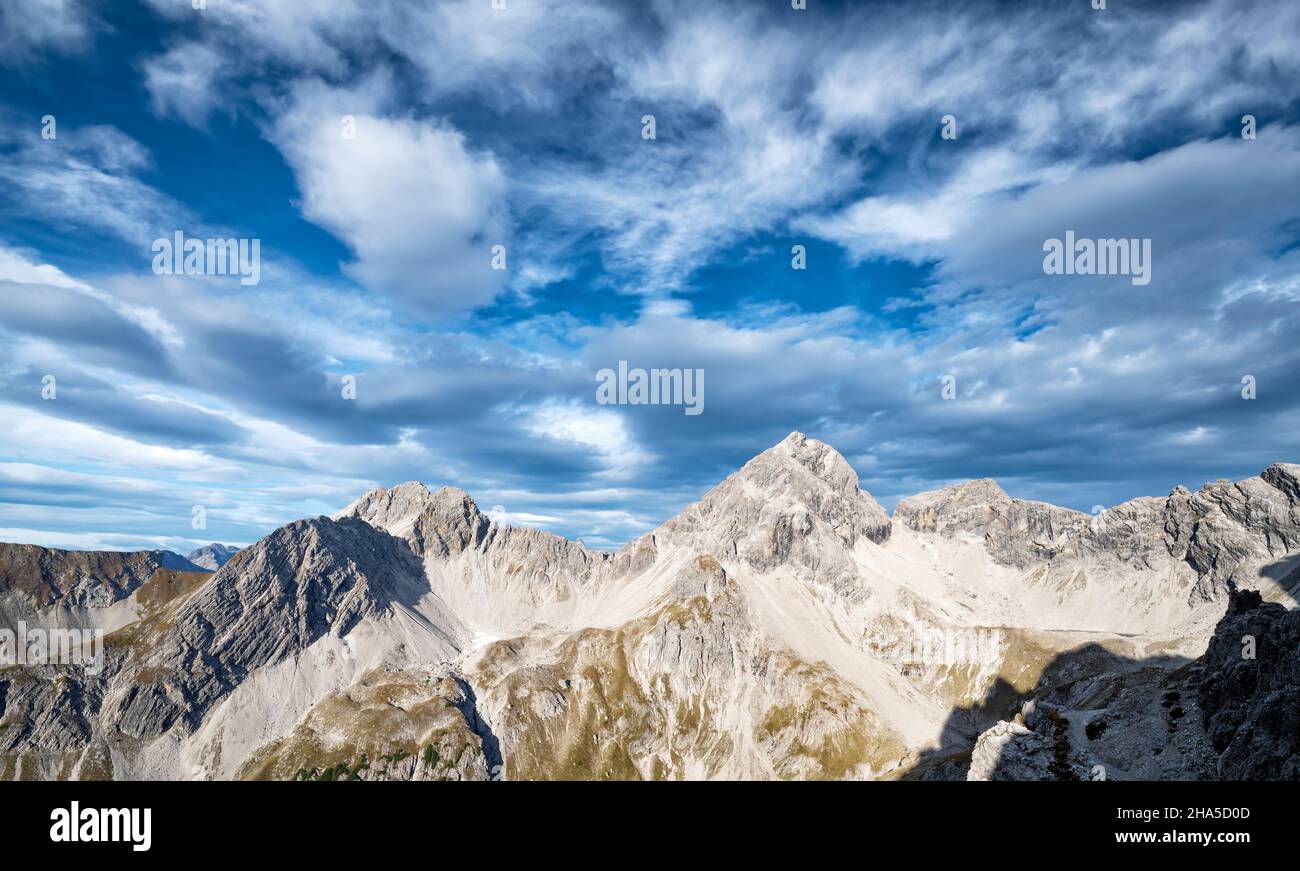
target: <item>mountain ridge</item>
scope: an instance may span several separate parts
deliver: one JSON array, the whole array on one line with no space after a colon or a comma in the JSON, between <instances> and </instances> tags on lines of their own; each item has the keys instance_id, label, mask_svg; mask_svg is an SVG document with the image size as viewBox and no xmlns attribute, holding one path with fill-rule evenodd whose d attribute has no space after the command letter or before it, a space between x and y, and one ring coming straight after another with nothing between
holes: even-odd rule
<instances>
[{"instance_id":1,"label":"mountain ridge","mask_svg":"<svg viewBox=\"0 0 1300 871\"><path fill-rule=\"evenodd\" d=\"M26 669L20 683L0 675L0 777L110 776L180 778L381 776L358 760L388 757L383 776L413 778L893 778L912 770L951 771L996 721L1035 692L1051 661L1082 644L1100 645L1117 657L1201 656L1233 590L1252 588L1293 608L1300 545L1299 466L1274 463L1259 477L1133 500L1095 516L1011 497L987 478L902 499L892 516L863 488L849 463L830 446L796 432L759 454L660 526L613 552L594 550L552 533L494 522L463 489L410 483L369 490L335 515L294 521L235 554L215 572L164 585L149 581L68 607L23 605L22 615L50 625L73 618L109 632L107 666L97 678L56 666ZM23 592L0 588L0 615L5 605ZM75 686L80 707L68 708L67 688ZM449 706L464 716L433 716Z\"/></svg>"}]
</instances>

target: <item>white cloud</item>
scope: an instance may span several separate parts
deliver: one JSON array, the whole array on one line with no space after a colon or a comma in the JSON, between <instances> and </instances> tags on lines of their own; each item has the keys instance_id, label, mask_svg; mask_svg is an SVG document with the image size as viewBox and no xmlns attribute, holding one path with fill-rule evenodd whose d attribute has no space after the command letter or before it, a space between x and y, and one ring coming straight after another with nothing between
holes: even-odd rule
<instances>
[{"instance_id":1,"label":"white cloud","mask_svg":"<svg viewBox=\"0 0 1300 871\"><path fill-rule=\"evenodd\" d=\"M167 345L178 346L183 344L175 327L166 320L157 309L150 306L125 303L112 294L87 283L75 280L53 265L36 263L17 253L0 245L0 282L12 281L16 283L48 286L72 290L103 303L126 320L137 325Z\"/></svg>"},{"instance_id":2,"label":"white cloud","mask_svg":"<svg viewBox=\"0 0 1300 871\"><path fill-rule=\"evenodd\" d=\"M380 107L386 84L376 78L359 90L340 91L314 81L298 86L272 134L287 157L300 183L303 215L334 233L356 253L348 268L364 285L390 294L428 317L451 317L490 302L501 287L505 271L492 269L492 247L509 243L508 223L504 208L505 178L492 154L473 149L462 134L444 121L384 116ZM344 138L344 115L355 119L355 138Z\"/></svg>"},{"instance_id":3,"label":"white cloud","mask_svg":"<svg viewBox=\"0 0 1300 871\"><path fill-rule=\"evenodd\" d=\"M1205 305L1220 298L1225 288L1269 271L1300 211L1294 192L1300 189L1300 128L1269 126L1252 143L1235 136L1180 145L1139 161L1123 161L1084 170L1061 180L1046 181L1016 197L992 196L973 201L958 229L928 253L944 260L938 272L947 285L936 294L939 300L972 285L1024 298L1025 293L1054 300L1053 310L1073 310L1072 320L1109 321L1122 312L1151 312L1156 295L1182 304L1161 307L1157 317L1200 319ZM1070 228L1081 238L1152 238L1152 288L1137 294L1126 279L1087 281L1089 294L1080 295L1080 281L1045 279L1042 270L1043 240L1060 237Z\"/></svg>"},{"instance_id":4,"label":"white cloud","mask_svg":"<svg viewBox=\"0 0 1300 871\"><path fill-rule=\"evenodd\" d=\"M107 232L141 247L141 262L148 262L150 240L194 218L186 208L137 178L135 174L150 164L148 149L119 130L105 126L73 127L65 120L58 126L58 139L43 140L36 125L19 125L9 116L4 116L0 144L8 148L4 161L0 161L0 181L4 182L0 196L9 201L9 207L48 221L60 229L75 227Z\"/></svg>"},{"instance_id":5,"label":"white cloud","mask_svg":"<svg viewBox=\"0 0 1300 871\"><path fill-rule=\"evenodd\" d=\"M36 263L8 248L0 247L0 281L9 281L32 284L40 284L71 289L87 287L83 283L72 279L54 265Z\"/></svg>"},{"instance_id":6,"label":"white cloud","mask_svg":"<svg viewBox=\"0 0 1300 871\"><path fill-rule=\"evenodd\" d=\"M533 435L572 444L578 448L594 452L605 466L605 471L597 474L599 478L626 478L635 475L638 469L653 459L653 455L636 444L619 413L611 409L595 408L586 402L549 400L528 413L526 429Z\"/></svg>"},{"instance_id":7,"label":"white cloud","mask_svg":"<svg viewBox=\"0 0 1300 871\"><path fill-rule=\"evenodd\" d=\"M149 93L153 110L160 115L174 115L196 127L201 127L214 109L226 102L222 89L226 82L228 66L221 51L211 45L200 42L187 42L172 47L162 55L147 60L144 65L145 86Z\"/></svg>"},{"instance_id":8,"label":"white cloud","mask_svg":"<svg viewBox=\"0 0 1300 871\"><path fill-rule=\"evenodd\" d=\"M314 0L310 3L284 2L277 0L213 0L202 14L203 30L222 42L231 53L263 63L275 62L337 75L345 71L346 62L340 47L365 36L379 11L353 0ZM191 20L195 13L190 4L173 0L146 0L161 14L177 21Z\"/></svg>"},{"instance_id":9,"label":"white cloud","mask_svg":"<svg viewBox=\"0 0 1300 871\"><path fill-rule=\"evenodd\" d=\"M920 261L941 256L946 246L979 215L1000 207L1018 190L1068 176L1070 167L1060 164L1038 167L1031 156L1003 147L991 147L970 152L951 175L937 190L927 187L925 178L900 192L867 197L831 216L809 216L795 221L795 227L835 242L859 259L874 255L903 256Z\"/></svg>"},{"instance_id":10,"label":"white cloud","mask_svg":"<svg viewBox=\"0 0 1300 871\"><path fill-rule=\"evenodd\" d=\"M92 29L91 17L84 0L6 0L0 7L0 65L22 65L30 62L46 50L62 53L80 50L88 44Z\"/></svg>"},{"instance_id":11,"label":"white cloud","mask_svg":"<svg viewBox=\"0 0 1300 871\"><path fill-rule=\"evenodd\" d=\"M1300 73L1300 60L1283 34L1300 24L1300 7L1280 0L1213 0L1175 10L1130 8L1121 16L986 5L896 4L791 18L748 6L659 2L637 10L569 0L513 4L503 12L477 0L431 4L376 2L363 13L344 0L305 5L246 0L213 17L203 36L229 67L257 70L273 64L287 80L325 74L338 96L374 92L349 61L383 44L424 80L401 108L354 105L350 113L373 124L374 143L354 142L355 165L336 155L334 137L312 135L322 108L342 114L328 93L305 106L307 131L282 118L276 139L300 177L307 216L336 233L356 251L355 276L407 299L422 295L409 271L437 259L447 285L465 289L465 308L481 303L503 285L481 274L480 241L505 230L504 208L535 218L512 244L511 288L527 294L571 273L564 254L595 237L621 291L653 294L686 287L693 272L751 233L780 231L788 221L846 246L856 256L924 257L926 244L948 238L975 212L978 199L1054 180L1164 128L1220 133L1224 118L1284 106L1280 84ZM481 132L421 118L448 99L496 113ZM212 105L211 55L175 85L196 113ZM938 142L939 116L956 114L961 140ZM638 138L642 113L657 114L660 138L648 144ZM429 166L439 158L466 179L454 189ZM568 124L582 134L568 143L584 157L556 156ZM411 191L395 190L388 164L415 180ZM427 221L429 236L392 224ZM472 256L448 256L467 237ZM439 207L413 208L410 200L432 198ZM391 215L372 200L394 197ZM540 129L542 146L532 151L527 142ZM859 190L856 204L843 205L846 193ZM166 56L148 68L172 69Z\"/></svg>"},{"instance_id":12,"label":"white cloud","mask_svg":"<svg viewBox=\"0 0 1300 871\"><path fill-rule=\"evenodd\" d=\"M471 93L498 106L522 104L554 108L564 95L554 85L559 78L603 64L623 43L617 36L629 27L628 15L609 4L579 0L533 0L508 4L503 11L479 0L446 0L434 4L388 3L376 10L374 22L378 35L423 73L424 85L438 94Z\"/></svg>"},{"instance_id":13,"label":"white cloud","mask_svg":"<svg viewBox=\"0 0 1300 871\"><path fill-rule=\"evenodd\" d=\"M154 445L110 433L91 425L65 420L15 405L5 405L6 425L0 439L6 456L17 460L40 462L57 455L61 462L72 464L90 464L109 472L136 469L166 470L177 475L213 478L227 477L236 472L235 467L197 450Z\"/></svg>"}]
</instances>

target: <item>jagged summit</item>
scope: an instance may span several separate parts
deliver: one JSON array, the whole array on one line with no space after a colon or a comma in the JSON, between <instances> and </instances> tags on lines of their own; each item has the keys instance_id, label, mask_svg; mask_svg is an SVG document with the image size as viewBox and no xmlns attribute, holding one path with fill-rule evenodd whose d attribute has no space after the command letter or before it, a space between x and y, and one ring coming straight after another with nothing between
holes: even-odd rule
<instances>
[{"instance_id":1,"label":"jagged summit","mask_svg":"<svg viewBox=\"0 0 1300 871\"><path fill-rule=\"evenodd\" d=\"M894 519L917 529L932 529L941 517L967 513L1010 503L1012 499L993 478L983 478L957 483L932 491L928 491L901 499L895 509Z\"/></svg>"},{"instance_id":2,"label":"jagged summit","mask_svg":"<svg viewBox=\"0 0 1300 871\"><path fill-rule=\"evenodd\" d=\"M795 430L781 441L753 457L741 469L706 493L688 512L703 506L706 514L717 514L732 497L747 493L746 501L774 501L778 507L795 511L812 510L851 540L859 534L878 542L888 538L890 524L888 514L859 483L858 475L845 458L831 446ZM393 535L409 539L417 553L423 553L430 531L443 543L435 549L454 552L482 541L493 523L479 508L471 495L458 487L442 486L435 489L415 480L393 486L372 488L333 517L359 517Z\"/></svg>"},{"instance_id":3,"label":"jagged summit","mask_svg":"<svg viewBox=\"0 0 1300 871\"><path fill-rule=\"evenodd\" d=\"M849 584L854 574L851 553L862 541L881 545L890 537L891 523L888 514L871 495L859 487L857 475L845 459L829 445L796 432L757 456L654 532L654 540L724 560L737 559L754 570L769 571L780 566L834 587Z\"/></svg>"},{"instance_id":4,"label":"jagged summit","mask_svg":"<svg viewBox=\"0 0 1300 871\"><path fill-rule=\"evenodd\" d=\"M794 431L781 441L753 457L736 472L707 492L696 505L713 508L734 498L741 489L749 497L761 497L776 502L779 508L810 508L816 512L836 513L835 503L849 503L854 509L861 508L867 517L863 518L872 529L867 536L882 542L888 535L889 518L870 493L860 487L857 473L843 456L828 444ZM841 520L827 517L836 526Z\"/></svg>"},{"instance_id":5,"label":"jagged summit","mask_svg":"<svg viewBox=\"0 0 1300 871\"><path fill-rule=\"evenodd\" d=\"M1273 463L1261 475L1262 479L1279 490L1292 500L1300 499L1300 465L1288 463Z\"/></svg>"},{"instance_id":6,"label":"jagged summit","mask_svg":"<svg viewBox=\"0 0 1300 871\"><path fill-rule=\"evenodd\" d=\"M141 621L128 637L127 647L134 655L120 665L131 690L107 699L105 714L121 731L138 738L154 738L175 727L184 733L198 728L210 711L236 690L249 673L294 661L322 639L351 637L364 624L386 626L406 656L448 658L465 644L464 627L435 599L430 599L421 564L404 542L354 518L333 519L322 517L293 521L244 550L191 595L157 618ZM258 702L272 711L283 704L273 692Z\"/></svg>"},{"instance_id":7,"label":"jagged summit","mask_svg":"<svg viewBox=\"0 0 1300 871\"><path fill-rule=\"evenodd\" d=\"M412 480L388 488L380 486L367 491L333 517L355 516L360 512L384 516L395 522L401 519L410 519L439 502L449 500L465 500L477 510L473 500L467 492L456 487L444 486L433 489L421 482Z\"/></svg>"},{"instance_id":8,"label":"jagged summit","mask_svg":"<svg viewBox=\"0 0 1300 871\"><path fill-rule=\"evenodd\" d=\"M896 588L943 597L940 586L980 565L981 578L962 589L993 585L961 606L992 624L1072 626L1084 631L1166 631L1191 621L1200 627L1231 581L1247 584L1274 559L1300 546L1300 523L1288 516L1287 486L1295 487L1294 465L1276 464L1263 476L1234 484L1217 482L1194 494L1178 488L1167 498L1142 497L1096 516L1043 503L1012 498L991 478L968 481L902 500L892 518L861 485L850 463L831 446L796 431L761 453L668 521L613 553L595 551L551 533L497 523L486 516L463 489L412 482L370 490L335 517L358 519L404 542L421 563L431 589L479 636L504 637L528 633L536 625L576 628L620 613L656 590L660 572L677 573L683 561L715 560L728 575L789 577L860 603Z\"/></svg>"},{"instance_id":9,"label":"jagged summit","mask_svg":"<svg viewBox=\"0 0 1300 871\"><path fill-rule=\"evenodd\" d=\"M212 543L188 553L187 559L192 563L200 567L211 571L215 571L225 564L241 548L228 546L220 543Z\"/></svg>"},{"instance_id":10,"label":"jagged summit","mask_svg":"<svg viewBox=\"0 0 1300 871\"><path fill-rule=\"evenodd\" d=\"M749 460L742 467L647 537L659 537L701 533L704 526L723 524L710 541L699 546L709 552L726 539L726 550L739 550L738 540L759 534L778 539L805 529L813 516L827 524L849 546L860 537L880 543L888 539L892 525L889 514L860 483L855 469L834 447L796 430ZM484 540L490 526L500 526L483 514L469 493L452 485L433 488L417 480L370 490L332 517L359 517L393 535L408 539L417 553L422 554L433 531L434 551L453 552ZM898 506L909 523L913 514L932 516L985 505L1014 502L993 479L985 477L907 498ZM774 541L770 550L782 551L782 542ZM768 522L757 522L761 513L772 519Z\"/></svg>"},{"instance_id":11,"label":"jagged summit","mask_svg":"<svg viewBox=\"0 0 1300 871\"><path fill-rule=\"evenodd\" d=\"M423 483L412 481L390 488L377 488L368 492L334 517L357 517L393 535L407 540L418 556L429 550L442 554L457 552L481 542L491 524L468 493L458 488L445 486L432 491Z\"/></svg>"},{"instance_id":12,"label":"jagged summit","mask_svg":"<svg viewBox=\"0 0 1300 871\"><path fill-rule=\"evenodd\" d=\"M863 537L879 544L887 540L895 521L922 532L986 534L990 523L1001 528L1045 527L1049 538L1090 521L1093 529L1126 515L1148 513L1152 506L1183 502L1194 494L1179 484L1166 498L1142 497L1112 508L1100 518L1049 503L1012 497L992 477L964 481L902 499L891 516L860 483L855 469L834 447L796 430L749 461L649 536L698 535L707 527L722 526L701 549L710 552L725 540L732 551L740 551L740 540L760 535L773 539L765 549L778 552L785 549L779 539L810 532L810 517L824 522L848 545ZM455 552L485 542L493 529L512 530L487 518L467 491L451 486L432 488L417 480L371 489L333 517L357 516L398 537L407 538L415 551ZM1214 488L1252 486L1247 482L1266 483L1289 499L1300 498L1300 464L1274 463L1256 478L1234 484L1225 480L1205 485L1199 493L1211 493ZM551 533L513 529L545 536Z\"/></svg>"},{"instance_id":13,"label":"jagged summit","mask_svg":"<svg viewBox=\"0 0 1300 871\"><path fill-rule=\"evenodd\" d=\"M747 470L758 470L769 469L777 462L790 462L802 468L809 475L842 494L853 495L862 492L857 474L845 458L831 446L821 441L809 438L801 432L795 430L780 442L751 459L738 473L741 477L762 478L761 470L759 475L747 474Z\"/></svg>"}]
</instances>

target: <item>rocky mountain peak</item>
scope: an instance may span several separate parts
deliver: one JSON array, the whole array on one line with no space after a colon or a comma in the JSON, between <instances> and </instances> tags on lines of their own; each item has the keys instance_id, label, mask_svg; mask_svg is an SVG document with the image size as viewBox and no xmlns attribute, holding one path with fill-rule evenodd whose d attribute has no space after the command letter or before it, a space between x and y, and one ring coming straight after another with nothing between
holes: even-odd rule
<instances>
[{"instance_id":1,"label":"rocky mountain peak","mask_svg":"<svg viewBox=\"0 0 1300 871\"><path fill-rule=\"evenodd\" d=\"M140 624L123 643L127 649L140 649L131 666L134 676L128 691L110 700L109 713L123 732L137 737L158 735L178 723L195 729L209 710L254 670L296 657L324 636L345 637L366 619L391 619L398 612L410 613L429 592L422 566L403 541L351 516L339 519L321 517L289 523L239 553L166 619ZM436 605L437 622L429 624L443 655L452 655L464 642L464 628Z\"/></svg>"},{"instance_id":2,"label":"rocky mountain peak","mask_svg":"<svg viewBox=\"0 0 1300 871\"><path fill-rule=\"evenodd\" d=\"M334 519L323 517L290 522L241 552L239 559L228 563L187 605L188 611L206 611L205 624L222 626L225 607L213 608L214 603L239 603L243 612L251 605L268 608L278 598L286 613L298 615L301 631L317 633L332 625L340 636L358 617L387 608L393 601L417 596L424 586L421 567L401 540L355 518Z\"/></svg>"},{"instance_id":3,"label":"rocky mountain peak","mask_svg":"<svg viewBox=\"0 0 1300 871\"><path fill-rule=\"evenodd\" d=\"M491 523L467 492L458 488L445 486L433 491L420 482L408 482L392 488L375 488L339 513L335 518L356 517L392 535L406 539L415 553L421 557L430 552L443 556L475 546L483 540Z\"/></svg>"},{"instance_id":4,"label":"rocky mountain peak","mask_svg":"<svg viewBox=\"0 0 1300 871\"><path fill-rule=\"evenodd\" d=\"M207 570L214 571L225 565L234 554L239 551L239 547L233 547L218 543L212 543L188 553L187 559L192 563Z\"/></svg>"},{"instance_id":5,"label":"rocky mountain peak","mask_svg":"<svg viewBox=\"0 0 1300 871\"><path fill-rule=\"evenodd\" d=\"M1013 501L993 478L983 478L950 485L941 489L922 493L901 500L895 510L894 519L920 531L934 531L940 527L960 522L968 523L987 519L993 515L996 508L1002 508Z\"/></svg>"},{"instance_id":6,"label":"rocky mountain peak","mask_svg":"<svg viewBox=\"0 0 1300 871\"><path fill-rule=\"evenodd\" d=\"M1261 475L1262 479L1286 495L1291 502L1300 501L1300 465L1287 463L1275 463L1267 468Z\"/></svg>"},{"instance_id":7,"label":"rocky mountain peak","mask_svg":"<svg viewBox=\"0 0 1300 871\"><path fill-rule=\"evenodd\" d=\"M655 537L725 561L736 559L762 572L782 567L830 585L852 585L854 574L850 553L861 539L880 544L888 539L891 527L888 513L858 483L857 474L834 448L796 431L776 445L758 455L657 531Z\"/></svg>"},{"instance_id":8,"label":"rocky mountain peak","mask_svg":"<svg viewBox=\"0 0 1300 871\"><path fill-rule=\"evenodd\" d=\"M840 453L825 443L795 431L777 444L754 457L737 472L705 495L699 504L705 515L721 515L727 512L748 513L741 503L762 502L768 511L795 518L807 516L825 522L848 545L861 535L879 544L887 539L890 531L890 521L887 513L871 495L860 487L857 473ZM795 524L806 527L806 521Z\"/></svg>"},{"instance_id":9,"label":"rocky mountain peak","mask_svg":"<svg viewBox=\"0 0 1300 871\"><path fill-rule=\"evenodd\" d=\"M861 490L856 472L843 456L829 445L795 430L780 442L751 459L737 474L743 479L766 486L775 485L773 495L780 495L784 486L790 482L792 474L808 483L814 479L837 493L853 497L864 495L871 500L870 495ZM780 470L790 470L784 475Z\"/></svg>"}]
</instances>

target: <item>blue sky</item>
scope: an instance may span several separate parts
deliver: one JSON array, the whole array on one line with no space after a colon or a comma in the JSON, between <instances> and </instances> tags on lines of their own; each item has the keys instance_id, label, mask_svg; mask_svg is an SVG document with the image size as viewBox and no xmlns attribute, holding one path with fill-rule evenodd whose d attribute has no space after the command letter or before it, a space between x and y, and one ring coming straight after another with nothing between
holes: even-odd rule
<instances>
[{"instance_id":1,"label":"blue sky","mask_svg":"<svg viewBox=\"0 0 1300 871\"><path fill-rule=\"evenodd\" d=\"M6 0L0 25L0 540L90 548L190 547L213 540L246 545L289 519L336 511L370 487L413 480L463 487L496 516L612 547L656 526L748 459L797 428L840 449L881 502L967 478L995 476L1011 494L1086 509L1298 460L1300 273L1300 7L1288 0L1164 2L924 3L655 2L631 4L531 0L436 2L229 2ZM596 372L618 365L704 369L705 411L595 403ZM1153 277L1044 275L1042 243L1072 229L1081 237L1151 239ZM261 278L153 274L153 240L188 235L261 240ZM807 270L791 269L792 245L806 247ZM507 269L490 268L493 245L506 248ZM192 506L206 507L207 529L191 528ZM941 137L941 117L956 117L957 138ZM1257 138L1241 137L1244 114L1256 116ZM656 139L641 137L645 114L655 115ZM943 376L955 377L956 398L942 399ZM346 375L356 376L356 399L341 397ZM57 137L41 137L45 115L55 116ZM44 376L56 377L56 398L42 398ZM1255 378L1256 399L1241 398L1246 375Z\"/></svg>"}]
</instances>

